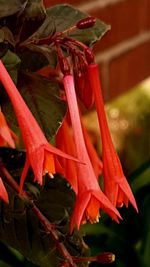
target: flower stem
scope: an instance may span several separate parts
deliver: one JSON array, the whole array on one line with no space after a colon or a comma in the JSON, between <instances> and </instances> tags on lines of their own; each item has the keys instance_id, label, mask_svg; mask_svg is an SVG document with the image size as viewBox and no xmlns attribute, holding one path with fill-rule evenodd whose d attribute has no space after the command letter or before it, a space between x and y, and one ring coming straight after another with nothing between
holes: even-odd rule
<instances>
[{"instance_id":1,"label":"flower stem","mask_svg":"<svg viewBox=\"0 0 150 267\"><path fill-rule=\"evenodd\" d=\"M49 222L49 221L42 213L39 209L34 203L32 199L30 199L30 196L24 191L22 191L20 195L19 193L20 198L24 198L27 204L28 205L29 205L33 212L39 220L43 226L47 234L49 234L54 241L56 245L57 249L64 258L67 263L68 261L68 266L71 267L77 267L77 266L74 262L72 256L71 256L66 248L63 243L60 242L59 239L57 232L54 225ZM5 167L1 161L0 164L0 170L1 172L4 176L10 186L18 193L20 192L20 190L19 186L15 181L11 175Z\"/></svg>"},{"instance_id":2,"label":"flower stem","mask_svg":"<svg viewBox=\"0 0 150 267\"><path fill-rule=\"evenodd\" d=\"M74 262L97 262L101 264L107 264L111 263L115 261L115 255L113 253L109 252L103 252L105 253L101 253L96 256L86 257L73 257Z\"/></svg>"}]
</instances>

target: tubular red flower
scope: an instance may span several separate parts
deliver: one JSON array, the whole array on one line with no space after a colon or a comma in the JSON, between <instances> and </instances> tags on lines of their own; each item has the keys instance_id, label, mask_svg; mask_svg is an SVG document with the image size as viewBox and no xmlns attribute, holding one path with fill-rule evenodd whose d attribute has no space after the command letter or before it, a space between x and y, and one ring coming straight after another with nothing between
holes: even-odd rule
<instances>
[{"instance_id":1,"label":"tubular red flower","mask_svg":"<svg viewBox=\"0 0 150 267\"><path fill-rule=\"evenodd\" d=\"M86 147L88 154L94 170L95 174L98 180L99 177L102 173L103 164L102 162L98 156L97 152L92 142L89 134L85 126L84 125L83 118L81 112L81 111L79 108L80 120L82 128L82 132L83 134ZM68 125L71 127L71 125L69 113L67 113L66 120ZM72 141L75 147L75 144L73 139ZM72 135L72 140L73 138L73 133ZM77 153L73 154L76 155L76 154ZM75 150L75 148L73 149ZM65 150L64 152L66 152Z\"/></svg>"},{"instance_id":2,"label":"tubular red flower","mask_svg":"<svg viewBox=\"0 0 150 267\"><path fill-rule=\"evenodd\" d=\"M75 224L78 230L81 223L88 220L92 223L98 221L99 215L99 209L101 208L107 213L115 220L118 221L118 217L120 217L119 213L103 193L100 188L96 177L90 160L86 148L82 131L82 127L80 121L80 117L76 98L74 85L73 76L71 75L66 75L63 79L64 86L68 103L71 120L76 147L77 155L79 159L86 163L85 165L77 165L78 192L74 210L73 215L71 220L71 224L70 231L72 231Z\"/></svg>"},{"instance_id":3,"label":"tubular red flower","mask_svg":"<svg viewBox=\"0 0 150 267\"><path fill-rule=\"evenodd\" d=\"M70 128L67 122L66 118L65 118L62 124L57 133L56 138L56 146L64 152L70 155L75 156L76 156L76 150L75 145L72 134L70 130ZM64 173L64 174L66 178L71 185L75 193L77 194L77 189L78 191L77 184L77 168L75 162L71 161L68 162L65 158L61 158L60 161L62 167L63 165Z\"/></svg>"},{"instance_id":4,"label":"tubular red flower","mask_svg":"<svg viewBox=\"0 0 150 267\"><path fill-rule=\"evenodd\" d=\"M17 139L17 138L14 133L9 129L11 128L9 128L4 115L0 109L0 146L5 146L9 145L10 147L15 148L15 144L13 139Z\"/></svg>"},{"instance_id":5,"label":"tubular red flower","mask_svg":"<svg viewBox=\"0 0 150 267\"><path fill-rule=\"evenodd\" d=\"M98 65L93 63L88 66L89 80L94 92L96 106L99 122L102 140L102 159L103 163L104 183L104 191L106 195L114 206L116 206L121 207L124 203L127 207L129 201L130 201L134 208L138 211L138 210L135 199L133 195L129 185L123 173L122 167L118 156L113 145L109 130L105 113L103 100L100 82L99 76Z\"/></svg>"},{"instance_id":6,"label":"tubular red flower","mask_svg":"<svg viewBox=\"0 0 150 267\"><path fill-rule=\"evenodd\" d=\"M82 120L81 118L82 129L83 133L86 146L88 154L94 170L95 174L97 178L102 174L103 164L99 157L98 156L98 155L92 143L89 135L87 131L87 130L83 124Z\"/></svg>"},{"instance_id":7,"label":"tubular red flower","mask_svg":"<svg viewBox=\"0 0 150 267\"><path fill-rule=\"evenodd\" d=\"M43 181L42 176L47 172L51 175L56 173L58 166L59 172L61 169L59 163L56 157L56 155L67 158L67 159L78 160L73 157L68 155L56 148L49 144L34 117L27 106L16 87L8 73L1 60L0 62L0 79L12 103L13 107L15 111L19 126L22 133L23 138L26 148L26 160L24 168L21 176L20 185L20 189L22 189L23 184L30 165L31 165L35 177L33 181L37 181L41 186Z\"/></svg>"},{"instance_id":8,"label":"tubular red flower","mask_svg":"<svg viewBox=\"0 0 150 267\"><path fill-rule=\"evenodd\" d=\"M2 180L0 176L0 197L4 202L8 203L9 202L8 195Z\"/></svg>"},{"instance_id":9,"label":"tubular red flower","mask_svg":"<svg viewBox=\"0 0 150 267\"><path fill-rule=\"evenodd\" d=\"M89 80L87 68L86 70L78 72L77 71L74 73L75 81L75 86L77 94L79 98L85 106L88 110L89 109L93 106L94 102L94 97L93 93Z\"/></svg>"},{"instance_id":10,"label":"tubular red flower","mask_svg":"<svg viewBox=\"0 0 150 267\"><path fill-rule=\"evenodd\" d=\"M73 135L68 114L67 112L67 115L63 121L63 122L57 133L56 138L56 146L64 152L68 154L76 157L77 156L76 149L73 137ZM102 174L102 163L98 156L87 131L83 124L81 114L80 115L81 122L82 126L82 129L86 146L88 154L90 158L95 174L97 178ZM66 178L71 185L75 193L77 194L77 168L76 163L72 161L68 161L64 158L60 158L59 160L64 170L64 174Z\"/></svg>"}]
</instances>

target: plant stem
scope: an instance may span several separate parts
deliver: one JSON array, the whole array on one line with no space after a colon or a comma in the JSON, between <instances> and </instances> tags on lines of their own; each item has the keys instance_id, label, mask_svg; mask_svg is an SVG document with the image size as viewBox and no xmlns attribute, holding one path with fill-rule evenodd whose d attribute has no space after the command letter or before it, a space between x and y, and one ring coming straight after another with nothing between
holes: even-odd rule
<instances>
[{"instance_id":1,"label":"plant stem","mask_svg":"<svg viewBox=\"0 0 150 267\"><path fill-rule=\"evenodd\" d=\"M59 242L59 239L56 231L54 225L51 224L47 219L40 211L36 206L37 205L33 204L32 209L32 210L34 213L38 218L44 227L47 232L48 233L49 233L54 241L55 241L56 245L56 246L59 251L63 256L69 264L70 267L77 267L77 266L73 261L72 257L67 250L63 244L64 243Z\"/></svg>"},{"instance_id":2,"label":"plant stem","mask_svg":"<svg viewBox=\"0 0 150 267\"><path fill-rule=\"evenodd\" d=\"M69 253L64 244L59 241L59 236L58 238L57 232L54 225L50 223L48 219L44 216L38 208L30 198L28 194L24 191L20 192L19 186L8 171L5 167L1 161L0 163L0 170L1 172L5 177L9 185L19 194L20 198L24 198L31 208L33 212L39 220L43 226L47 234L49 234L54 241L58 250L70 267L77 267L77 266L74 262L72 257Z\"/></svg>"}]
</instances>

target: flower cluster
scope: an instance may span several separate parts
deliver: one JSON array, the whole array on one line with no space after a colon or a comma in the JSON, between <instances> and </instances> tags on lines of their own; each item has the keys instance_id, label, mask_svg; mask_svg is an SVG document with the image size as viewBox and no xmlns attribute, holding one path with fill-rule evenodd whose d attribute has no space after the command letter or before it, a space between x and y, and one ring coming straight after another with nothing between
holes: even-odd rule
<instances>
[{"instance_id":1,"label":"flower cluster","mask_svg":"<svg viewBox=\"0 0 150 267\"><path fill-rule=\"evenodd\" d=\"M90 49L82 43L74 39L70 38L63 32L47 38L35 41L34 44L53 44L56 48L60 70L63 75L62 81L64 88L64 93L68 108L67 114L56 136L56 147L53 147L47 140L27 105L24 101L1 61L0 62L0 80L4 87L9 97L14 109L26 148L26 158L25 165L20 180L20 189L21 191L30 165L34 174L34 180L41 185L43 184L43 175L47 172L51 178L57 172L63 175L68 181L72 187L76 195L76 200L71 220L70 229L71 233L75 225L79 229L80 225L88 221L92 223L97 222L100 216L100 209L104 210L112 219L118 222L121 217L117 209L123 205L128 206L129 200L137 211L137 205L129 185L123 173L120 161L113 144L109 130L105 113L99 76L98 66L94 61L94 57ZM81 117L81 112L79 111L78 98L82 101L85 106L90 109L95 102L100 127L102 148L102 162L99 158L93 146L89 136L83 124ZM13 134L8 127L2 113L0 113L0 141L3 145L7 144L14 148ZM70 30L79 29L83 29L94 25L95 19L91 17L80 21ZM8 198L1 179L0 180L0 196L8 203ZM98 179L100 174L103 174L104 182L104 192L101 190ZM69 56L69 61L66 57Z\"/></svg>"}]
</instances>

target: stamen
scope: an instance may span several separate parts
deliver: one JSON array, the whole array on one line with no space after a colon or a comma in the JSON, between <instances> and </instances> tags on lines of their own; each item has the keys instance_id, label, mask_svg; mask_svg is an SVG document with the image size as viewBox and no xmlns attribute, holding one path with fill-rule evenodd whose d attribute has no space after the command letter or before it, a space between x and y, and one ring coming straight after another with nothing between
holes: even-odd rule
<instances>
[{"instance_id":1,"label":"stamen","mask_svg":"<svg viewBox=\"0 0 150 267\"><path fill-rule=\"evenodd\" d=\"M113 253L109 252L103 252L105 253L101 253L96 256L88 257L73 257L73 261L78 263L83 262L97 262L101 264L107 264L111 263L115 261L115 255Z\"/></svg>"},{"instance_id":2,"label":"stamen","mask_svg":"<svg viewBox=\"0 0 150 267\"><path fill-rule=\"evenodd\" d=\"M62 72L64 76L69 75L70 75L70 68L69 63L67 59L63 54L63 53L60 47L56 41L56 45L58 54L58 58L61 71Z\"/></svg>"},{"instance_id":3,"label":"stamen","mask_svg":"<svg viewBox=\"0 0 150 267\"><path fill-rule=\"evenodd\" d=\"M54 177L55 176L51 173L48 173L49 176L51 176L49 177L53 179Z\"/></svg>"}]
</instances>

